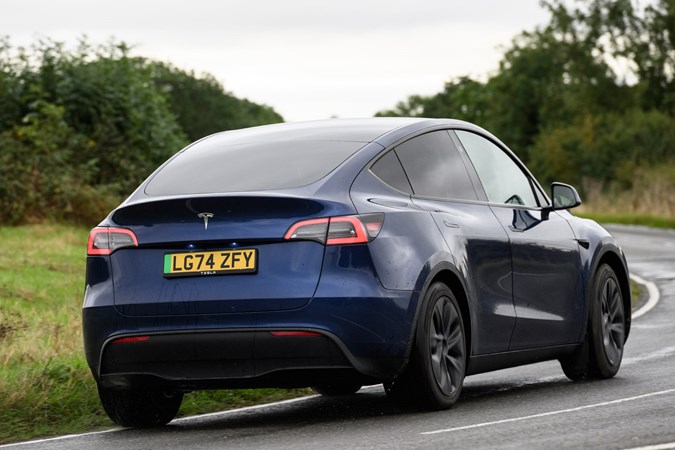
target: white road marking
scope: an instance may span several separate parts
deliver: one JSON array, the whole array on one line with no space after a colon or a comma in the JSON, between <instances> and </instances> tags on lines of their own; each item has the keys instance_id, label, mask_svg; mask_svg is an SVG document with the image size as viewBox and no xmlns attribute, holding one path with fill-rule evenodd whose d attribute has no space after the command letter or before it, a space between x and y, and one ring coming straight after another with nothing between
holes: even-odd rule
<instances>
[{"instance_id":1,"label":"white road marking","mask_svg":"<svg viewBox=\"0 0 675 450\"><path fill-rule=\"evenodd\" d=\"M0 449L4 448L8 448L27 445L32 445L41 443L58 441L71 438L82 437L103 434L121 430L118 428L101 431L84 433L78 434L73 434L55 437L15 443L0 445Z\"/></svg>"},{"instance_id":2,"label":"white road marking","mask_svg":"<svg viewBox=\"0 0 675 450\"><path fill-rule=\"evenodd\" d=\"M632 314L633 319L637 318L643 315L652 309L659 301L660 297L660 293L655 283L646 280L640 277L630 273L630 278L636 282L646 287L648 292L649 297L646 304Z\"/></svg>"},{"instance_id":3,"label":"white road marking","mask_svg":"<svg viewBox=\"0 0 675 450\"><path fill-rule=\"evenodd\" d=\"M271 407L285 405L299 402L318 397L320 395L308 395L310 396L301 397L269 403L256 405L223 411L185 417L173 420L170 424L178 424L188 422L197 421L202 419L227 415L256 410Z\"/></svg>"},{"instance_id":4,"label":"white road marking","mask_svg":"<svg viewBox=\"0 0 675 450\"><path fill-rule=\"evenodd\" d=\"M508 423L533 419L555 415L557 415L606 406L633 401L655 396L666 395L675 393L675 388L666 390L639 395L615 400L562 410L553 411L537 414L506 419L495 421L479 423L465 426L444 429L419 433L423 435L430 435L458 431Z\"/></svg>"},{"instance_id":5,"label":"white road marking","mask_svg":"<svg viewBox=\"0 0 675 450\"><path fill-rule=\"evenodd\" d=\"M672 443L667 443L655 445L641 447L637 447L629 449L627 450L664 450L675 449L675 442L670 442Z\"/></svg>"},{"instance_id":6,"label":"white road marking","mask_svg":"<svg viewBox=\"0 0 675 450\"><path fill-rule=\"evenodd\" d=\"M176 424L200 420L205 418L228 415L265 408L289 404L306 400L320 396L318 395L311 395L303 397L269 403L238 408L229 410L174 419L170 424ZM50 438L0 445L0 449L26 445L32 445L42 443L62 440L66 439L97 435L125 430L127 428L114 428L101 431L78 434L74 434Z\"/></svg>"}]
</instances>

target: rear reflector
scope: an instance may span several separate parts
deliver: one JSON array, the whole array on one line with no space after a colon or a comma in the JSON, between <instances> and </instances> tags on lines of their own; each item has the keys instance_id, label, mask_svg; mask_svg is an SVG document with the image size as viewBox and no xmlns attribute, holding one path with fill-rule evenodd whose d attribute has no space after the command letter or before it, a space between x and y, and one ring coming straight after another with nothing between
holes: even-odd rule
<instances>
[{"instance_id":1,"label":"rear reflector","mask_svg":"<svg viewBox=\"0 0 675 450\"><path fill-rule=\"evenodd\" d=\"M131 337L119 338L112 341L111 343L114 344L131 343L142 342L146 341L150 339L150 336L134 336L136 337Z\"/></svg>"},{"instance_id":2,"label":"rear reflector","mask_svg":"<svg viewBox=\"0 0 675 450\"><path fill-rule=\"evenodd\" d=\"M383 224L384 216L383 212L375 214L344 216L306 220L295 223L291 226L284 236L285 240L313 240L326 245L337 245L358 244L367 243L373 240L379 233Z\"/></svg>"},{"instance_id":3,"label":"rear reflector","mask_svg":"<svg viewBox=\"0 0 675 450\"><path fill-rule=\"evenodd\" d=\"M130 230L121 228L97 227L90 231L87 252L88 255L109 255L116 250L125 247L138 246L138 241L134 233Z\"/></svg>"},{"instance_id":4,"label":"rear reflector","mask_svg":"<svg viewBox=\"0 0 675 450\"><path fill-rule=\"evenodd\" d=\"M281 337L299 337L297 336L306 337L318 337L323 336L319 333L304 331L274 331L269 333L274 336Z\"/></svg>"}]
</instances>

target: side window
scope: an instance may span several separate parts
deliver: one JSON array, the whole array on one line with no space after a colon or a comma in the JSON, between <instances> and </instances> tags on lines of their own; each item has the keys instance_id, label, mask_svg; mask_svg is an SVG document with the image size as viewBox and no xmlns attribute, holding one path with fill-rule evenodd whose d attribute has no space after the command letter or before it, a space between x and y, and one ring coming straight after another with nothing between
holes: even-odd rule
<instances>
[{"instance_id":1,"label":"side window","mask_svg":"<svg viewBox=\"0 0 675 450\"><path fill-rule=\"evenodd\" d=\"M471 160L479 177L490 202L531 206L538 206L529 179L517 164L500 148L490 141L476 134L460 130L455 131Z\"/></svg>"},{"instance_id":2,"label":"side window","mask_svg":"<svg viewBox=\"0 0 675 450\"><path fill-rule=\"evenodd\" d=\"M403 143L396 147L396 152L410 181L413 191L417 195L444 198L472 200L477 200L477 195L465 166L447 131L442 130L421 135Z\"/></svg>"},{"instance_id":3,"label":"side window","mask_svg":"<svg viewBox=\"0 0 675 450\"><path fill-rule=\"evenodd\" d=\"M371 167L370 171L385 183L398 190L408 193L412 193L412 189L399 160L394 151L392 150L387 153L382 157Z\"/></svg>"}]
</instances>

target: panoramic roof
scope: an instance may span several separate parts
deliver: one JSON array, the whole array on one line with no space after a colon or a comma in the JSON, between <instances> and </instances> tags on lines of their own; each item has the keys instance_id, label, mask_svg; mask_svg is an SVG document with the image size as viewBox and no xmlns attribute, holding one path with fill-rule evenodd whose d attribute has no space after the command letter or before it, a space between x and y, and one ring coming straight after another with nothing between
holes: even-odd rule
<instances>
[{"instance_id":1,"label":"panoramic roof","mask_svg":"<svg viewBox=\"0 0 675 450\"><path fill-rule=\"evenodd\" d=\"M220 145L228 145L263 142L294 141L339 141L370 142L382 135L397 128L424 120L417 118L366 118L362 119L331 119L305 122L276 124L218 133L207 138L211 141L216 139Z\"/></svg>"}]
</instances>

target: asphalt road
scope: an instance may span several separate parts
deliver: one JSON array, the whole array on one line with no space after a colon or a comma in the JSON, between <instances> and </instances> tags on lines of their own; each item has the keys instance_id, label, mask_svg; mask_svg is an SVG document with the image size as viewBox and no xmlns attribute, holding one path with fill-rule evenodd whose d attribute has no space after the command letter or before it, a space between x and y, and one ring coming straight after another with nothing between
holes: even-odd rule
<instances>
[{"instance_id":1,"label":"asphalt road","mask_svg":"<svg viewBox=\"0 0 675 450\"><path fill-rule=\"evenodd\" d=\"M633 448L671 443L657 448L675 448L675 232L613 226L608 228L618 238L627 254L631 272L657 284L661 300L652 310L635 320L625 351L623 365L618 375L610 380L574 383L565 378L557 362L550 362L468 377L460 402L450 411L426 413L397 409L386 398L381 386L363 389L354 396L338 399L314 397L265 406L178 420L164 428L149 431L128 429L27 443L16 448L77 449L128 449L159 448L167 450L179 448L204 449L239 448L263 449L394 448Z\"/></svg>"}]
</instances>

